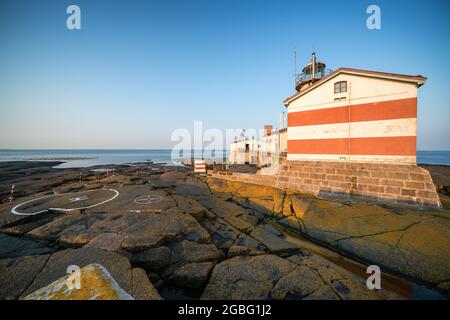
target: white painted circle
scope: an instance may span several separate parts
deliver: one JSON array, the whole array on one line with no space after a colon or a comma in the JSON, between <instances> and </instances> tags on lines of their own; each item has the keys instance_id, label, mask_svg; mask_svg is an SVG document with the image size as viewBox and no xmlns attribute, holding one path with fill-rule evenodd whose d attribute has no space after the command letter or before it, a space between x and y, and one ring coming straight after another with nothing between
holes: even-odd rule
<instances>
[{"instance_id":1,"label":"white painted circle","mask_svg":"<svg viewBox=\"0 0 450 320\"><path fill-rule=\"evenodd\" d=\"M95 204L89 206L67 209L69 208L50 208L43 210L35 212L28 213L18 212L17 209L21 206L36 201L52 197L66 195L74 194L78 194L78 192L68 193L57 195L50 195L41 197L34 199L29 200L25 202L21 203L17 205L11 209L11 213L18 215L24 216L31 215L37 215L37 214L46 212L50 210L68 212L76 210L80 210L92 208L108 202L111 201L116 198L119 194L118 190L112 189L104 189L114 192L113 196L105 200ZM90 190L86 191L83 191L84 193L89 192L98 191L96 190Z\"/></svg>"},{"instance_id":2,"label":"white painted circle","mask_svg":"<svg viewBox=\"0 0 450 320\"><path fill-rule=\"evenodd\" d=\"M138 197L133 201L137 204L149 204L161 202L163 199L163 197L159 195L145 195L143 196Z\"/></svg>"}]
</instances>

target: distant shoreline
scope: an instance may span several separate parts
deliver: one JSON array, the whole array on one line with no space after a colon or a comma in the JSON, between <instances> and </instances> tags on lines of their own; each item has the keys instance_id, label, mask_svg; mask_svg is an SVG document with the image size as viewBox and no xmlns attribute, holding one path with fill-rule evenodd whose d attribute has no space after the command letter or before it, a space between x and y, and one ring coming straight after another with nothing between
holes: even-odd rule
<instances>
[{"instance_id":1,"label":"distant shoreline","mask_svg":"<svg viewBox=\"0 0 450 320\"><path fill-rule=\"evenodd\" d=\"M98 159L95 157L49 157L47 158L33 158L22 160L23 161L62 161L79 160L87 160Z\"/></svg>"}]
</instances>

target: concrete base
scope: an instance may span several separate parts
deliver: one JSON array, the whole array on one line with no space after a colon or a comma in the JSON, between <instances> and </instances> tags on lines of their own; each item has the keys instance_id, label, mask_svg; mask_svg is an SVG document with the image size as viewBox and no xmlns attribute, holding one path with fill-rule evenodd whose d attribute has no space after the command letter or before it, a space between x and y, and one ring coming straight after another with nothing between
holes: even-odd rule
<instances>
[{"instance_id":1,"label":"concrete base","mask_svg":"<svg viewBox=\"0 0 450 320\"><path fill-rule=\"evenodd\" d=\"M284 161L280 166L277 174L269 176L269 175L236 173L208 172L214 177L274 187L284 189L291 189L301 193L307 193L315 195L328 195L360 198L385 202L405 203L422 206L442 207L431 177L428 171L416 165L406 165L375 163L320 161Z\"/></svg>"}]
</instances>

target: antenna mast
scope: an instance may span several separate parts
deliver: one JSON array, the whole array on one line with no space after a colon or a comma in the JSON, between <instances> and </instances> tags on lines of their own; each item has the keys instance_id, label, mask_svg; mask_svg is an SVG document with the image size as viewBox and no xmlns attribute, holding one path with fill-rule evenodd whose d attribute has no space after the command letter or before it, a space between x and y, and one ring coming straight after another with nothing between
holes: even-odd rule
<instances>
[{"instance_id":1,"label":"antenna mast","mask_svg":"<svg viewBox=\"0 0 450 320\"><path fill-rule=\"evenodd\" d=\"M295 47L294 50L294 89L296 85L297 67L297 52Z\"/></svg>"}]
</instances>

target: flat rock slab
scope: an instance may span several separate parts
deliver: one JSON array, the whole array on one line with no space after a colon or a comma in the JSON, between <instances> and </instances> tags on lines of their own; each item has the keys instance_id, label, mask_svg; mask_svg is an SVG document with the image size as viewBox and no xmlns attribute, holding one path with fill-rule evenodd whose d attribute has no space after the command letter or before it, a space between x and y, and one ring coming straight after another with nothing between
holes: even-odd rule
<instances>
[{"instance_id":1,"label":"flat rock slab","mask_svg":"<svg viewBox=\"0 0 450 320\"><path fill-rule=\"evenodd\" d=\"M49 258L51 255L40 255L36 256L26 256L18 258L0 260L0 300L17 300L31 284L37 275L41 272Z\"/></svg>"},{"instance_id":2,"label":"flat rock slab","mask_svg":"<svg viewBox=\"0 0 450 320\"><path fill-rule=\"evenodd\" d=\"M10 258L14 258L24 256L38 255L47 254L53 252L55 249L48 247L46 241L36 241L32 239L22 238L17 237L2 233L0 233L0 259Z\"/></svg>"},{"instance_id":3,"label":"flat rock slab","mask_svg":"<svg viewBox=\"0 0 450 320\"><path fill-rule=\"evenodd\" d=\"M23 220L28 220L26 219L30 216L22 216L13 214L11 211L15 206L23 202L34 199L39 196L43 196L47 194L37 194L39 195L34 195L25 197L21 197L17 199L15 199L12 203L8 203L0 204L0 228Z\"/></svg>"},{"instance_id":4,"label":"flat rock slab","mask_svg":"<svg viewBox=\"0 0 450 320\"><path fill-rule=\"evenodd\" d=\"M222 218L229 217L236 217L240 215L246 214L249 212L244 208L243 208L235 203L228 201L217 201L217 203L211 203L212 206L211 211L215 213L217 215Z\"/></svg>"},{"instance_id":5,"label":"flat rock slab","mask_svg":"<svg viewBox=\"0 0 450 320\"><path fill-rule=\"evenodd\" d=\"M449 257L450 247L450 221L446 215L441 216L442 213L420 213L408 208L400 208L398 212L374 204L354 203L350 206L333 206L323 200L316 200L313 210L309 209L304 215L302 220L306 231L309 236L326 243L340 250L394 271L433 285L446 281L450 278L450 261Z\"/></svg>"},{"instance_id":6,"label":"flat rock slab","mask_svg":"<svg viewBox=\"0 0 450 320\"><path fill-rule=\"evenodd\" d=\"M158 214L148 214L145 219L123 230L118 234L126 236L121 246L126 250L132 252L137 252L152 248L157 247L167 241L172 241L185 239L200 242L208 242L210 239L210 235L191 215L183 213L179 210L171 210Z\"/></svg>"},{"instance_id":7,"label":"flat rock slab","mask_svg":"<svg viewBox=\"0 0 450 320\"><path fill-rule=\"evenodd\" d=\"M400 297L377 290L369 290L363 280L316 255L296 256L298 259L284 259L275 255L267 254L253 257L236 257L217 264L213 271L209 282L202 295L201 299L234 299L238 300L271 299L292 299L296 300L307 299L340 300L396 299Z\"/></svg>"},{"instance_id":8,"label":"flat rock slab","mask_svg":"<svg viewBox=\"0 0 450 320\"><path fill-rule=\"evenodd\" d=\"M286 260L274 255L262 255L253 257L234 257L218 264L214 269L211 278L202 295L201 299L228 300L241 300L270 299L273 286L285 275L296 269L296 265Z\"/></svg>"},{"instance_id":9,"label":"flat rock slab","mask_svg":"<svg viewBox=\"0 0 450 320\"><path fill-rule=\"evenodd\" d=\"M251 232L250 236L256 239L262 243L268 248L270 252L279 254L283 253L287 253L291 252L291 253L301 250L298 246L293 244L282 238L277 236L272 232L263 227L258 226Z\"/></svg>"},{"instance_id":10,"label":"flat rock slab","mask_svg":"<svg viewBox=\"0 0 450 320\"><path fill-rule=\"evenodd\" d=\"M195 289L203 287L207 282L210 274L215 264L214 262L204 262L200 263L192 263L186 264L175 270L171 277L170 276L170 281L182 287Z\"/></svg>"},{"instance_id":11,"label":"flat rock slab","mask_svg":"<svg viewBox=\"0 0 450 320\"><path fill-rule=\"evenodd\" d=\"M173 199L176 201L178 208L191 215L196 219L200 219L203 217L207 214L211 214L207 208L205 208L202 204L195 200L183 196L177 195L173 195Z\"/></svg>"},{"instance_id":12,"label":"flat rock slab","mask_svg":"<svg viewBox=\"0 0 450 320\"><path fill-rule=\"evenodd\" d=\"M132 256L131 260L133 263L143 267L146 270L151 271L155 271L160 269L170 264L171 258L171 251L168 247L162 246L160 247L146 250L138 253Z\"/></svg>"},{"instance_id":13,"label":"flat rock slab","mask_svg":"<svg viewBox=\"0 0 450 320\"><path fill-rule=\"evenodd\" d=\"M152 283L149 279L146 273L143 269L138 268L134 268L132 271L132 290L131 294L135 300L162 300L162 299L158 292Z\"/></svg>"},{"instance_id":14,"label":"flat rock slab","mask_svg":"<svg viewBox=\"0 0 450 320\"><path fill-rule=\"evenodd\" d=\"M186 178L187 177L187 173L174 171L170 171L162 174L155 178L151 180L151 185L156 188L162 188L175 187L177 183L183 182Z\"/></svg>"},{"instance_id":15,"label":"flat rock slab","mask_svg":"<svg viewBox=\"0 0 450 320\"><path fill-rule=\"evenodd\" d=\"M86 210L86 212L120 213L131 212L153 212L158 213L177 206L176 202L163 190L155 190L149 185L132 185L128 186L115 188L120 193L114 200L99 206Z\"/></svg>"},{"instance_id":16,"label":"flat rock slab","mask_svg":"<svg viewBox=\"0 0 450 320\"><path fill-rule=\"evenodd\" d=\"M70 246L80 247L85 245L99 235L105 233L117 233L130 226L144 219L148 215L143 213L107 214L89 213L91 214L69 214L62 216L43 226L33 230L26 235L40 239L57 240L61 243Z\"/></svg>"},{"instance_id":17,"label":"flat rock slab","mask_svg":"<svg viewBox=\"0 0 450 320\"><path fill-rule=\"evenodd\" d=\"M52 212L46 212L38 215L28 216L23 216L22 219L17 220L9 224L3 226L0 230L2 232L17 236L21 236L33 230L50 222L58 217L62 215L62 213Z\"/></svg>"},{"instance_id":18,"label":"flat rock slab","mask_svg":"<svg viewBox=\"0 0 450 320\"><path fill-rule=\"evenodd\" d=\"M271 189L267 187L231 181L227 181L207 178L208 183L216 198L220 198L220 194L233 194L233 199L242 205L272 215L279 223L346 254L357 257L369 264L376 264L383 268L398 273L440 289L444 294L449 294L450 264L449 254L450 250L450 220L447 212L435 209L418 210L409 206L376 204L359 201L346 202L336 199L322 199ZM253 236L277 252L279 241L256 230ZM211 210L223 216L231 214L231 210L221 210L219 201L210 201ZM209 199L202 199L205 205Z\"/></svg>"},{"instance_id":19,"label":"flat rock slab","mask_svg":"<svg viewBox=\"0 0 450 320\"><path fill-rule=\"evenodd\" d=\"M219 249L212 244L205 244L184 240L182 242L176 243L171 246L171 258L170 263L167 267L162 270L162 275L165 277L169 277L177 269L186 264L192 263L207 262L216 262L224 257L223 251Z\"/></svg>"},{"instance_id":20,"label":"flat rock slab","mask_svg":"<svg viewBox=\"0 0 450 320\"><path fill-rule=\"evenodd\" d=\"M236 239L241 232L235 228L229 225L224 221L220 219L214 220L204 219L206 220L201 221L202 226L210 233L213 243L218 247L222 249L229 249L233 244Z\"/></svg>"},{"instance_id":21,"label":"flat rock slab","mask_svg":"<svg viewBox=\"0 0 450 320\"><path fill-rule=\"evenodd\" d=\"M20 204L15 210L20 213L25 214L31 214L52 209L55 211L59 211L70 210L78 208L85 208L90 207L113 198L116 194L113 190L103 189L93 190L59 194L54 194L36 198L26 203Z\"/></svg>"},{"instance_id":22,"label":"flat rock slab","mask_svg":"<svg viewBox=\"0 0 450 320\"><path fill-rule=\"evenodd\" d=\"M121 245L124 239L124 236L119 235L115 233L102 233L92 239L85 247L93 247L102 249L110 251L114 251L117 252L121 250Z\"/></svg>"},{"instance_id":23,"label":"flat rock slab","mask_svg":"<svg viewBox=\"0 0 450 320\"><path fill-rule=\"evenodd\" d=\"M267 247L260 242L251 237L244 234L240 234L236 239L233 245L229 248L228 252L228 256L230 257L242 255L257 255L266 253Z\"/></svg>"}]
</instances>

